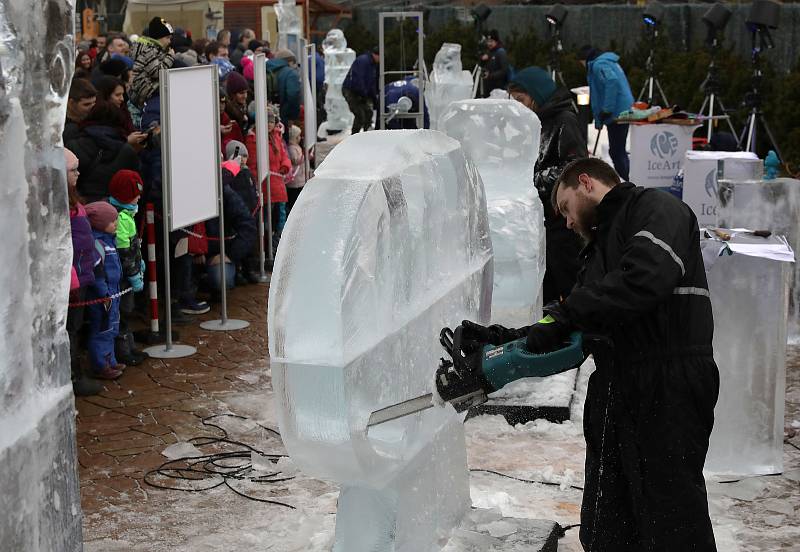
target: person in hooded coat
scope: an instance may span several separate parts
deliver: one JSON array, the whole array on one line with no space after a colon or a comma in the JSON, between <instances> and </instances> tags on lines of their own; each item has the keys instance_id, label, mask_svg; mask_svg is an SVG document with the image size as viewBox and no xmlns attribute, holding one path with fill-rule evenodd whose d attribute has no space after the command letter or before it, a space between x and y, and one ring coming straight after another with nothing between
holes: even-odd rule
<instances>
[{"instance_id":1,"label":"person in hooded coat","mask_svg":"<svg viewBox=\"0 0 800 552\"><path fill-rule=\"evenodd\" d=\"M557 86L547 71L538 67L529 67L518 72L509 84L509 92L512 98L526 106L537 114L542 124L539 155L534 168L534 182L544 207L546 236L546 270L543 285L543 300L545 304L568 296L575 283L579 266L580 238L566 227L565 219L553 210L550 199L553 186L568 162L589 155L583 138L572 101L572 93L565 88Z\"/></svg>"}]
</instances>

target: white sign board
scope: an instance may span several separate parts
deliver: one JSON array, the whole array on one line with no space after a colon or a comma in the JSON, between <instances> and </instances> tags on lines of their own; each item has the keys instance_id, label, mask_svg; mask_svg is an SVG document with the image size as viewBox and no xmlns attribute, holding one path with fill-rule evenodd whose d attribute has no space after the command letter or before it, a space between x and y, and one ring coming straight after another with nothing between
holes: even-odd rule
<instances>
[{"instance_id":1,"label":"white sign board","mask_svg":"<svg viewBox=\"0 0 800 552\"><path fill-rule=\"evenodd\" d=\"M162 139L166 141L162 149L162 158L166 179L164 185L171 215L171 231L219 216L218 196L220 173L220 147L218 79L215 65L163 70L161 74L165 79L166 98L162 92L161 107Z\"/></svg>"},{"instance_id":2,"label":"white sign board","mask_svg":"<svg viewBox=\"0 0 800 552\"><path fill-rule=\"evenodd\" d=\"M690 149L692 135L697 126L691 126L664 124L651 124L647 125L631 125L630 134L630 181L637 185L650 188L669 188L673 183L673 179L681 169L686 151Z\"/></svg>"},{"instance_id":3,"label":"white sign board","mask_svg":"<svg viewBox=\"0 0 800 552\"><path fill-rule=\"evenodd\" d=\"M725 179L742 180L756 179L757 170L761 163L756 154L749 152L721 152L687 151L684 159L683 201L691 207L697 217L700 227L717 226L717 168L718 160L724 159L724 175Z\"/></svg>"}]
</instances>

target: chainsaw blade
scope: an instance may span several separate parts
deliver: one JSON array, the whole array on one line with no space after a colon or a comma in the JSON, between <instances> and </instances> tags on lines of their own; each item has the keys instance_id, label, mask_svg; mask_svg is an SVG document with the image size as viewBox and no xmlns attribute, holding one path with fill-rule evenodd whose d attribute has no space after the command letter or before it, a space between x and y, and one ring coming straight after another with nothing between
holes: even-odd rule
<instances>
[{"instance_id":1,"label":"chainsaw blade","mask_svg":"<svg viewBox=\"0 0 800 552\"><path fill-rule=\"evenodd\" d=\"M432 393L424 395L395 404L375 411L371 413L367 426L368 427L380 424L422 411L433 407Z\"/></svg>"}]
</instances>

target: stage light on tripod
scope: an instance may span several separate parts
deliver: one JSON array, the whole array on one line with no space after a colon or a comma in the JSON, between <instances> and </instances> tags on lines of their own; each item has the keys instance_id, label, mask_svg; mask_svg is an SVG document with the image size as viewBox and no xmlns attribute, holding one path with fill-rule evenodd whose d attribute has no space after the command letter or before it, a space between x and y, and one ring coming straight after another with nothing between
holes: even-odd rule
<instances>
[{"instance_id":1,"label":"stage light on tripod","mask_svg":"<svg viewBox=\"0 0 800 552\"><path fill-rule=\"evenodd\" d=\"M703 15L702 20L709 28L715 31L722 31L726 26L730 19L732 12L728 7L721 3L716 3Z\"/></svg>"},{"instance_id":2,"label":"stage light on tripod","mask_svg":"<svg viewBox=\"0 0 800 552\"><path fill-rule=\"evenodd\" d=\"M553 27L558 28L562 26L568 14L566 8L562 5L556 4L548 12L545 17L547 22Z\"/></svg>"},{"instance_id":3,"label":"stage light on tripod","mask_svg":"<svg viewBox=\"0 0 800 552\"><path fill-rule=\"evenodd\" d=\"M477 23L482 23L486 21L492 12L491 8L483 4L480 4L472 9L470 13Z\"/></svg>"},{"instance_id":4,"label":"stage light on tripod","mask_svg":"<svg viewBox=\"0 0 800 552\"><path fill-rule=\"evenodd\" d=\"M661 24L665 11L663 5L656 3L649 3L645 9L642 16L645 24L652 27L655 27Z\"/></svg>"},{"instance_id":5,"label":"stage light on tripod","mask_svg":"<svg viewBox=\"0 0 800 552\"><path fill-rule=\"evenodd\" d=\"M780 4L772 0L754 0L749 14L746 23L751 30L759 28L774 29L778 28L780 13Z\"/></svg>"}]
</instances>

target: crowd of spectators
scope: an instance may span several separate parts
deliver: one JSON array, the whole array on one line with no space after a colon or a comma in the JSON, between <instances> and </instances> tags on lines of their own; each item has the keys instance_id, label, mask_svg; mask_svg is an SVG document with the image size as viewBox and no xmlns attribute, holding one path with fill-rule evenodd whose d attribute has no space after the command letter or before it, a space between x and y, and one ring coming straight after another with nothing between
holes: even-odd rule
<instances>
[{"instance_id":1,"label":"crowd of spectators","mask_svg":"<svg viewBox=\"0 0 800 552\"><path fill-rule=\"evenodd\" d=\"M78 45L75 72L69 92L63 138L69 190L71 230L74 254L67 327L70 340L73 384L76 395L93 395L103 390L102 380L118 379L127 367L147 361L148 356L135 348L132 325L138 318L145 322L148 302L143 292L149 277L143 256L144 206L152 203L157 220L162 219L161 122L159 79L161 70L203 64L216 66L220 83L220 153L223 189L224 233L217 218L169 234L170 287L173 304L161 307L171 309L172 323L181 324L210 310L209 302L218 301L223 284L229 289L257 282L261 271L257 224L260 209L271 212L273 243L263 246L276 248L289 211L305 183L303 148L299 146L303 132L300 78L296 57L288 50L271 51L268 43L257 40L252 30L218 32L216 40L193 40L190 32L172 26L162 18L154 17L140 36L112 33ZM267 107L270 163L267 179L257 181L253 56L263 52L268 57L268 84L273 90ZM156 232L157 288L164 290L163 232ZM270 190L271 205L261 206L257 186ZM225 258L220 258L220 239L225 239ZM222 262L225 282L221 282Z\"/></svg>"}]
</instances>

